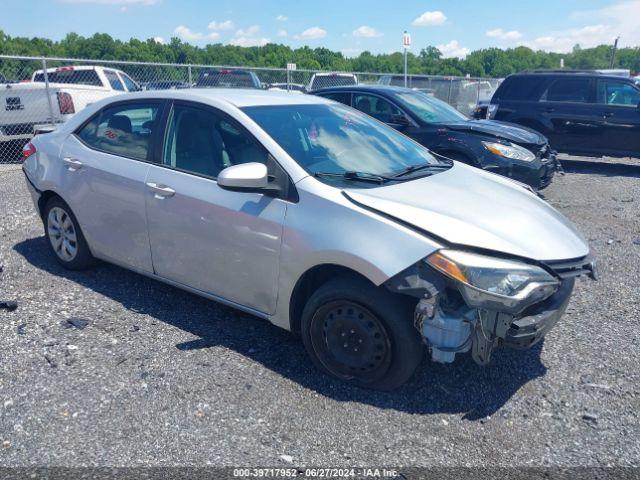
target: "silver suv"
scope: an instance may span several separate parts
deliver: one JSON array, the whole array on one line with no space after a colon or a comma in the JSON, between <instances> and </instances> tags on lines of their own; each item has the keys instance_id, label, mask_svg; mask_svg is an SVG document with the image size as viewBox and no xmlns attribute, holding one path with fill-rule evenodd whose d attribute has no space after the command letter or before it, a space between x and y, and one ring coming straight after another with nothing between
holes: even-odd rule
<instances>
[{"instance_id":1,"label":"silver suv","mask_svg":"<svg viewBox=\"0 0 640 480\"><path fill-rule=\"evenodd\" d=\"M508 179L456 163L446 163L433 157L428 150L391 128L349 107L319 97L270 91L192 89L133 93L101 101L82 111L55 132L38 136L25 147L23 169L53 255L64 267L83 270L99 258L264 318L279 326L300 334L311 359L320 369L346 381L371 388L391 389L408 380L419 363L426 344L434 361L451 362L457 353L470 351L477 363L486 364L497 345L525 348L539 341L565 311L577 275L595 276L587 242L565 218L528 189Z\"/></svg>"}]
</instances>

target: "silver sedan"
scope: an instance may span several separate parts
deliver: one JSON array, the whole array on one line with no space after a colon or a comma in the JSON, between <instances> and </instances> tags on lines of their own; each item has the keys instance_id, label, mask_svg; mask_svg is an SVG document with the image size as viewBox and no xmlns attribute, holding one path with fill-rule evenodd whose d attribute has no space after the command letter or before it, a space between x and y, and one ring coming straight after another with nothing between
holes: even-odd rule
<instances>
[{"instance_id":1,"label":"silver sedan","mask_svg":"<svg viewBox=\"0 0 640 480\"><path fill-rule=\"evenodd\" d=\"M565 311L577 275L596 276L587 243L567 219L519 183L457 163L434 158L429 151L391 128L348 107L319 97L278 91L193 89L135 93L106 99L83 110L54 132L37 136L24 148L24 173L53 255L65 268L86 269L99 258L259 316L300 335L313 362L324 371L346 381L369 388L392 389L409 380L427 347L433 361L452 362L456 354L469 351L477 363L486 364L497 345L525 348L539 341Z\"/></svg>"}]
</instances>

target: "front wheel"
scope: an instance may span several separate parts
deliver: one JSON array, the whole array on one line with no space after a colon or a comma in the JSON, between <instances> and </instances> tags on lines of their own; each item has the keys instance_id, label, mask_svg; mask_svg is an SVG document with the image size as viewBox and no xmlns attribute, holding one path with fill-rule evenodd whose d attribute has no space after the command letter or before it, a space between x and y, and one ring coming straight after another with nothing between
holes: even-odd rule
<instances>
[{"instance_id":1,"label":"front wheel","mask_svg":"<svg viewBox=\"0 0 640 480\"><path fill-rule=\"evenodd\" d=\"M85 269L92 265L94 260L75 216L69 207L63 200L58 197L53 197L47 203L44 210L44 220L45 234L50 248L58 262L64 267L71 270L80 270Z\"/></svg>"},{"instance_id":2,"label":"front wheel","mask_svg":"<svg viewBox=\"0 0 640 480\"><path fill-rule=\"evenodd\" d=\"M358 278L344 278L331 281L322 286L312 295L304 309L302 319L302 335L304 344L314 364L323 371L344 381L363 387L381 390L391 390L405 383L411 376L422 359L423 349L420 335L413 325L413 306L411 301L380 288L375 287Z\"/></svg>"}]
</instances>

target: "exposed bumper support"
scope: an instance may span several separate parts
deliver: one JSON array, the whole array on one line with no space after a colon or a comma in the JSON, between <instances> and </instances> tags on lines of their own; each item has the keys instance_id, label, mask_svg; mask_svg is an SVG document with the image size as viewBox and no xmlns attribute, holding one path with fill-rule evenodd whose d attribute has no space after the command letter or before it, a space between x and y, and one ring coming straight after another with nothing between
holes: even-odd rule
<instances>
[{"instance_id":1,"label":"exposed bumper support","mask_svg":"<svg viewBox=\"0 0 640 480\"><path fill-rule=\"evenodd\" d=\"M523 316L517 318L501 312L493 311L485 311L480 313L480 319L476 324L473 332L472 357L479 365L487 365L490 361L492 352L501 344L511 348L522 349L529 348L542 339L547 332L553 327L564 313L568 304L576 280L572 278L563 281L557 292L543 302L525 311Z\"/></svg>"}]
</instances>

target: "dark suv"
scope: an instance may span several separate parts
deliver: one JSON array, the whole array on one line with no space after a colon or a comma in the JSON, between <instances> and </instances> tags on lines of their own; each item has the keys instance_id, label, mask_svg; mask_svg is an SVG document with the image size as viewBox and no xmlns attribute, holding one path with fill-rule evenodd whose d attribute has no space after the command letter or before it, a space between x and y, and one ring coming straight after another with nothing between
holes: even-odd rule
<instances>
[{"instance_id":1,"label":"dark suv","mask_svg":"<svg viewBox=\"0 0 640 480\"><path fill-rule=\"evenodd\" d=\"M554 151L550 148L547 139L536 131L516 125L486 120L471 120L446 103L421 91L397 87L359 85L347 87L336 87L319 90L313 93L351 106L395 128L426 147L434 153L478 167L488 171L506 176L526 184L535 189L541 189L549 185L558 167Z\"/></svg>"},{"instance_id":2,"label":"dark suv","mask_svg":"<svg viewBox=\"0 0 640 480\"><path fill-rule=\"evenodd\" d=\"M487 118L521 124L539 131L548 137L553 148L562 152L579 155L640 156L640 88L632 79L589 72L563 71L540 71L512 75L506 78L494 94L487 110Z\"/></svg>"}]
</instances>

